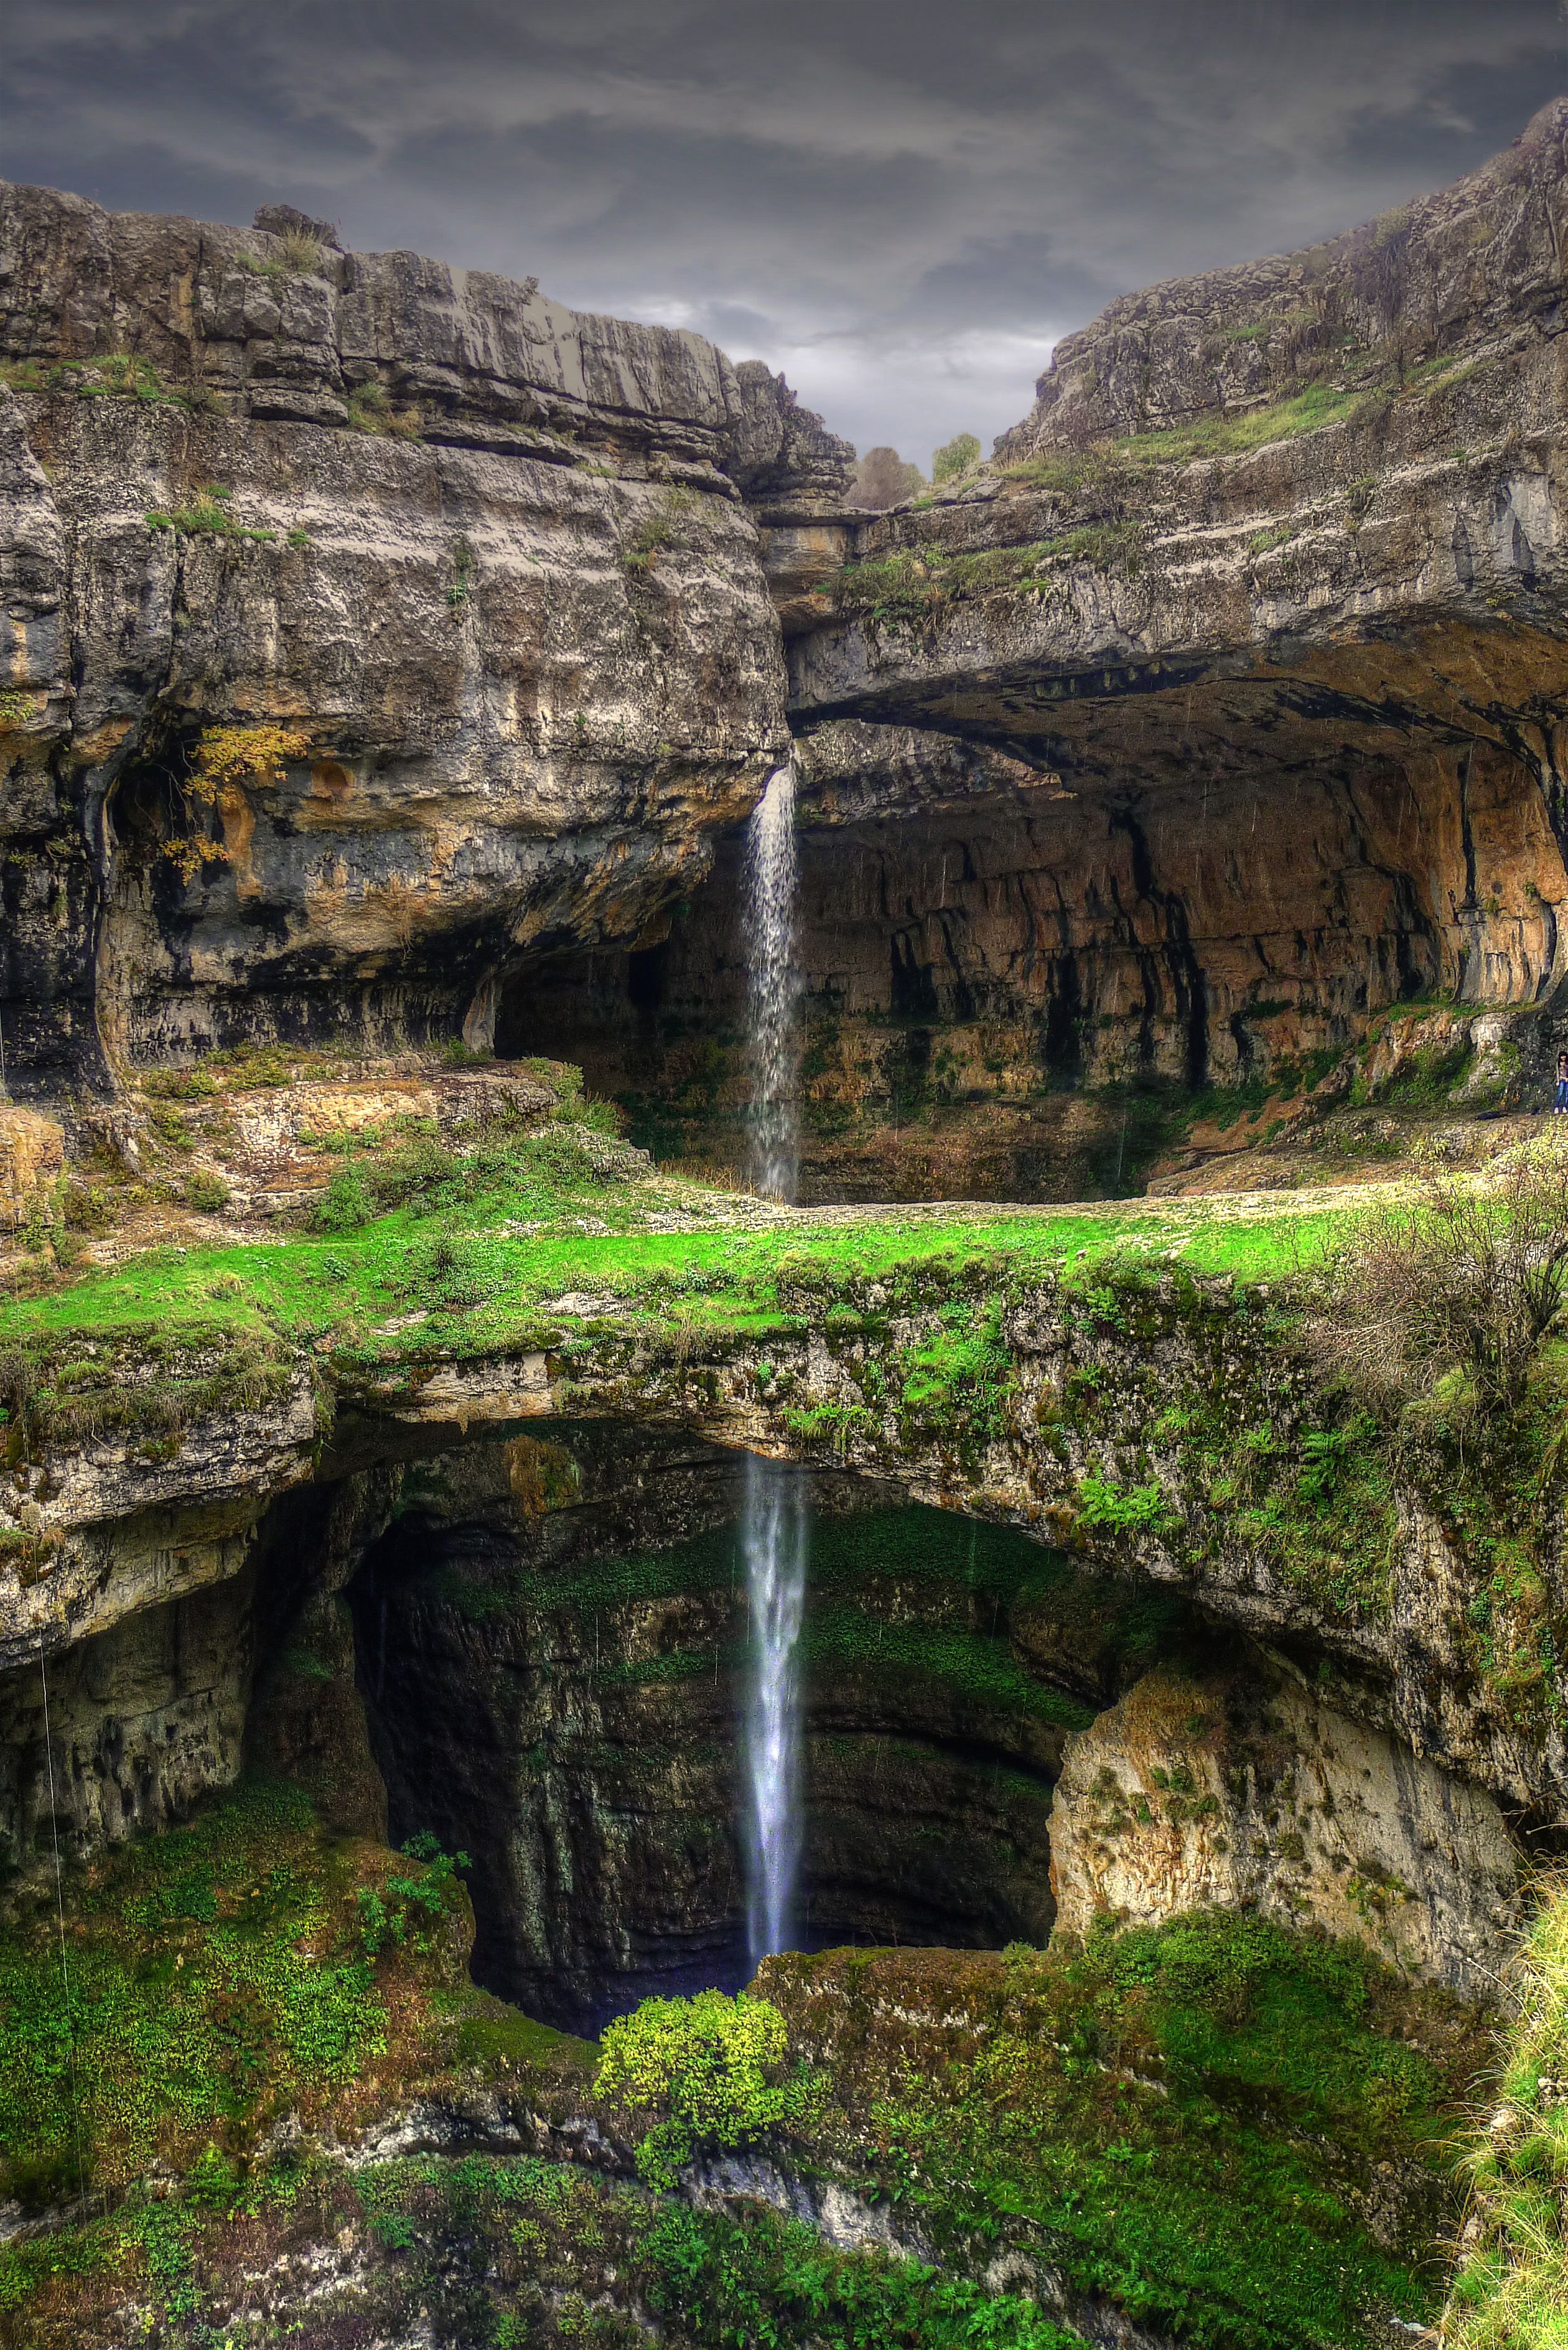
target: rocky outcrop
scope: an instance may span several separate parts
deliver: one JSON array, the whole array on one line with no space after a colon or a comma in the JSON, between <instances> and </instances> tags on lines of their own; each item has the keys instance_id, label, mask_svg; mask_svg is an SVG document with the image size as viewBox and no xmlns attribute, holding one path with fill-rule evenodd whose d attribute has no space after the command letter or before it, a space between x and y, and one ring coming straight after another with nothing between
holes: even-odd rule
<instances>
[{"instance_id":1,"label":"rocky outcrop","mask_svg":"<svg viewBox=\"0 0 1568 2350\"><path fill-rule=\"evenodd\" d=\"M1498 1806L1551 1841L1568 1786L1550 1633L1556 1500L1542 1498L1541 1564L1503 1588L1447 1505L1339 1448L1324 1467L1314 1388L1254 1296L1107 1265L1087 1290L1051 1275L992 1295L993 1262L966 1275L935 1265L898 1303L867 1278L757 1337L574 1292L555 1301L537 1350L420 1354L418 1334L389 1328L378 1368L355 1349L354 1397L325 1456L314 1431L283 1451L265 1427L191 1426L171 1448L135 1434L47 1451L24 1472L26 1518L0 1552L17 1704L37 1654L114 1657L104 1639L213 1586L234 1590L235 1664L219 1710L281 1646L293 1611L355 1584L358 1657L398 1834L426 1825L481 1854L515 1977L571 1982L585 2015L613 1976L709 1966L734 1919L730 1665L743 1638L732 1554L667 1580L559 1581L576 1557L639 1556L734 1509L731 1460L690 1445L746 1448L878 1480L906 1498L1019 1531L1106 1578L1081 1593L956 1576L955 1593L858 1559L815 1672L813 1768L819 1808L813 1921L822 1931L959 1941L1038 1931L1045 1893L1044 1797L1057 1776L1062 1731L1116 1703L1131 1679L1117 1609L1194 1608L1232 1645L1201 1707L1215 1727L1191 1818L1141 1820L1142 1772L1196 1766L1143 1755L1147 1694L1086 1744L1067 1887L1101 1877L1114 1907L1262 1896L1341 1929L1362 1908L1402 1964L1473 1981L1508 1914L1511 1845ZM112 1730L112 1791L84 1805L86 1836L116 1834L201 1780L204 1714L148 1778L145 1745L186 1703L173 1679ZM24 1845L42 1798L36 1748L23 1735L13 1773ZM564 1904L570 1884L645 1887L648 1905ZM1164 1620L1137 1668L1189 1654L1177 1619ZM85 1712L74 1777L98 1773L104 1730ZM663 1505L641 1498L659 1449L679 1439ZM361 1748L340 1758L349 1816L363 1818ZM1067 1704L1035 1720L1026 1688L1042 1681ZM463 1440L475 1449L423 1474L410 1463ZM296 1753L339 1737L300 1725L284 1742ZM1103 1797L1129 1841L1106 1860ZM956 1315L989 1352L952 1355ZM648 1468L627 1479L627 1445L649 1447ZM902 1856L893 1880L866 1857L885 1848ZM213 1776L239 1764L232 1735Z\"/></svg>"},{"instance_id":2,"label":"rocky outcrop","mask_svg":"<svg viewBox=\"0 0 1568 2350\"><path fill-rule=\"evenodd\" d=\"M1561 230L1567 100L1542 108L1509 151L1459 182L1301 252L1172 281L1117 298L1088 327L1058 341L1029 418L998 441L997 456L1011 460L1052 449L1082 447L1100 437L1166 431L1216 413L1244 413L1307 384L1376 382L1378 364L1391 350L1411 367L1459 350L1519 351L1563 324Z\"/></svg>"},{"instance_id":3,"label":"rocky outcrop","mask_svg":"<svg viewBox=\"0 0 1568 2350\"><path fill-rule=\"evenodd\" d=\"M740 490L753 480L807 506L842 473L846 453L765 370L737 371L696 336L571 314L526 286L400 255L348 255L308 237L109 214L77 198L10 188L0 202L5 296L0 310L0 578L11 619L5 697L7 1071L13 1085L49 1089L122 1063L270 1035L489 1034L497 976L552 946L629 937L706 867L714 833L742 819L785 743L777 628ZM282 751L213 805L190 785L197 734L217 724L283 730Z\"/></svg>"},{"instance_id":4,"label":"rocky outcrop","mask_svg":"<svg viewBox=\"0 0 1568 2350\"><path fill-rule=\"evenodd\" d=\"M1521 1918L1521 1857L1493 1798L1320 1700L1301 1676L1252 1661L1238 1674L1156 1670L1069 1744L1052 1814L1052 1879L1063 1926L1083 1936L1098 1918L1150 1924L1201 1908L1255 1911L1293 1927L1307 1921L1342 1938L1359 1938L1408 1972L1486 2000L1493 1995L1499 1960Z\"/></svg>"},{"instance_id":5,"label":"rocky outcrop","mask_svg":"<svg viewBox=\"0 0 1568 2350\"><path fill-rule=\"evenodd\" d=\"M338 1440L346 1459L400 1457L413 1431L472 1433L587 1417L696 1434L722 1445L841 1465L895 1483L909 1498L1073 1543L1088 1564L1188 1590L1215 1618L1331 1664L1326 1697L1524 1807L1555 1812L1568 1773L1545 1660L1521 1689L1484 1669L1490 1650L1538 1658L1542 1590L1529 1579L1513 1595L1488 1588L1484 1622L1470 1612L1486 1576L1429 1496L1397 1492L1377 1523L1387 1561L1369 1564L1364 1525L1339 1526L1314 1503L1287 1522L1237 1506L1237 1484L1281 1470L1280 1506L1291 1502L1317 1401L1309 1376L1272 1336L1260 1302L1175 1273L1143 1279L1132 1261L1089 1297L1055 1274L992 1295L985 1266L971 1279L933 1268L921 1298L891 1313L881 1284L855 1275L829 1310L821 1301L763 1338L645 1320L612 1297L568 1295L535 1326L538 1347L463 1355L419 1351L419 1330L388 1327L377 1368L357 1361ZM150 1445L133 1421L113 1436L63 1439L14 1472L1 1564L7 1665L54 1652L143 1608L241 1571L273 1497L313 1478L330 1485L334 1463L321 1458L310 1379L278 1364L284 1405L188 1419L175 1443ZM964 1370L941 1371L958 1302L991 1337L995 1386L970 1392ZM160 1367L152 1363L125 1393L158 1414Z\"/></svg>"},{"instance_id":6,"label":"rocky outcrop","mask_svg":"<svg viewBox=\"0 0 1568 2350\"><path fill-rule=\"evenodd\" d=\"M0 1231L23 1225L40 1197L63 1170L65 1137L59 1123L32 1111L0 1104Z\"/></svg>"}]
</instances>

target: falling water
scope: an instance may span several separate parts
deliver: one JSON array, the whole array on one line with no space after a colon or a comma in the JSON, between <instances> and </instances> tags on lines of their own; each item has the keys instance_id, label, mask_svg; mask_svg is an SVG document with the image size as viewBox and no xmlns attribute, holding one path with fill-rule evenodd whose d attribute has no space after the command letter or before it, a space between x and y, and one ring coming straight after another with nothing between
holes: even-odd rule
<instances>
[{"instance_id":1,"label":"falling water","mask_svg":"<svg viewBox=\"0 0 1568 2350\"><path fill-rule=\"evenodd\" d=\"M797 1179L801 975L797 951L797 869L794 828L795 774L793 760L774 774L751 819L746 843L744 919L748 960L747 1064L750 1090L748 1122L752 1174L758 1190L768 1198L793 1201Z\"/></svg>"},{"instance_id":2,"label":"falling water","mask_svg":"<svg viewBox=\"0 0 1568 2350\"><path fill-rule=\"evenodd\" d=\"M749 1809L746 1844L748 1943L753 1968L765 1956L792 1946L801 1839L801 1776L797 1651L804 1604L809 1523L798 1477L775 1463L751 1455L747 1461L742 1529L752 1617L752 1676L746 1723Z\"/></svg>"},{"instance_id":3,"label":"falling water","mask_svg":"<svg viewBox=\"0 0 1568 2350\"><path fill-rule=\"evenodd\" d=\"M745 1722L748 1810L746 1840L748 1939L752 1963L791 1944L801 1845L801 1771L797 1650L804 1607L808 1527L803 1488L791 1471L754 1456L747 1461L742 1526L752 1627L751 1680ZM801 975L797 949L797 869L794 834L795 776L793 762L774 773L751 820L746 847L744 916L749 972L747 1051L752 1174L759 1191L769 1198L793 1202L797 1179Z\"/></svg>"}]
</instances>

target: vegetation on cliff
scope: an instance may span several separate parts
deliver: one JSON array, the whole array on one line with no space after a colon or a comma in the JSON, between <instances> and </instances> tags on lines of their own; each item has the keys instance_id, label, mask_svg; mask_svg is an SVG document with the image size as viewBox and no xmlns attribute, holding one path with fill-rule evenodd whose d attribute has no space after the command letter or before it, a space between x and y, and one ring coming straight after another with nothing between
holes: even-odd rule
<instances>
[{"instance_id":1,"label":"vegetation on cliff","mask_svg":"<svg viewBox=\"0 0 1568 2350\"><path fill-rule=\"evenodd\" d=\"M257 2344L296 2318L303 2289L323 2325L387 2325L424 2310L437 2342L630 2344L648 2312L681 2345L823 2343L877 2350L1063 2350L1073 2309L1106 2294L1143 2322L1233 2350L1354 2350L1433 2310L1443 2281L1432 2241L1457 2212L1454 2132L1485 2043L1472 2010L1401 1982L1360 1950L1218 1915L1008 1953L842 1951L768 1961L753 1998L649 2002L608 2033L600 2060L464 1987L461 1918L438 1868L430 1903L410 1897L408 1932L372 1959L364 1929L366 1878L387 1897L388 1857L321 1839L297 1794L260 1788L127 1852L68 1888L69 2019L47 1983L47 1923L10 1932L0 1982L8 2024L38 2049L54 2096L6 2104L8 2184L36 2204L76 2183L69 2117L80 2110L89 2202L0 2251L0 2341L34 2350L67 2343ZM857 2200L901 2256L836 2252L814 2229L758 2208L691 2209L681 2166L728 2149ZM482 2136L535 2114L548 2155L416 2155L347 2168L332 2142L423 2100ZM656 2195L628 2176L624 2130Z\"/></svg>"},{"instance_id":2,"label":"vegetation on cliff","mask_svg":"<svg viewBox=\"0 0 1568 2350\"><path fill-rule=\"evenodd\" d=\"M1500 2092L1476 2137L1468 2166L1472 2186L1469 2211L1459 2241L1461 2260L1442 2327L1442 2340L1455 2350L1556 2350L1568 2337L1568 2248L1563 2223L1563 2178L1568 2171L1568 1891L1559 1880L1543 1886L1541 1909L1518 1957L1508 1989L1511 2013L1503 2039Z\"/></svg>"},{"instance_id":3,"label":"vegetation on cliff","mask_svg":"<svg viewBox=\"0 0 1568 2350\"><path fill-rule=\"evenodd\" d=\"M773 2012L813 2067L795 2117L774 2116L775 2161L843 2179L960 2272L995 2269L1037 2288L1052 2271L1074 2297L1106 2295L1131 2316L1193 2344L1264 2350L1376 2340L1387 2318L1412 2322L1434 2311L1443 2275L1432 2241L1458 2209L1454 2136L1485 2041L1473 2012L1440 1992L1415 1991L1355 1947L1291 1935L1255 1919L1200 1914L1166 1925L995 1954L844 1951L766 1960L758 1980ZM618 2027L639 2048L638 2096L656 2116L691 2113L688 2003L657 2001ZM733 2142L727 2113L697 2144ZM643 2120L656 2149L672 2120Z\"/></svg>"},{"instance_id":4,"label":"vegetation on cliff","mask_svg":"<svg viewBox=\"0 0 1568 2350\"><path fill-rule=\"evenodd\" d=\"M147 1251L112 1266L48 1274L0 1308L0 1433L13 1464L117 1436L150 1462L167 1461L223 1411L264 1412L307 1391L324 1428L343 1399L414 1406L431 1378L535 1355L554 1382L556 1404L714 1420L743 1389L801 1453L901 1476L919 1462L957 1487L1008 1476L1055 1484L1044 1524L1111 1564L1158 1548L1195 1571L1219 1571L1237 1544L1331 1618L1373 1624L1387 1618L1402 1492L1417 1497L1465 1564L1474 1666L1514 1717L1538 1729L1562 1708L1542 1545L1542 1499L1560 1480L1557 1304L1541 1247L1563 1177L1556 1154L1522 1152L1495 1181L1450 1180L1390 1225L1356 1201L1239 1214L1228 1201L1151 1201L1096 1210L782 1217L691 1186L623 1179L614 1141L579 1120L454 1145L423 1132L346 1147L304 1230L279 1243ZM1374 1409L1342 1362L1303 1345L1303 1314L1343 1333L1364 1328L1375 1243L1383 1265L1417 1270L1403 1310L1422 1360L1421 1390ZM1490 1409L1466 1346L1495 1348L1507 1284L1531 1326L1509 1340L1508 1392ZM1032 1385L1019 1334L1039 1324L1065 1357L1054 1385ZM1488 1259L1464 1299L1426 1281L1428 1238L1452 1269ZM26 1575L44 1565L47 1529L0 1534Z\"/></svg>"}]
</instances>

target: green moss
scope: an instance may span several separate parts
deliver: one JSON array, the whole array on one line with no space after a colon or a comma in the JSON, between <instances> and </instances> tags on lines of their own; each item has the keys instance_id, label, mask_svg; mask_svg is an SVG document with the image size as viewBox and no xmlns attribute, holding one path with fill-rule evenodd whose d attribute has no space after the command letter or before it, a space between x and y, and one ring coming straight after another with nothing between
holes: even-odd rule
<instances>
[{"instance_id":1,"label":"green moss","mask_svg":"<svg viewBox=\"0 0 1568 2350\"><path fill-rule=\"evenodd\" d=\"M1060 1624L1100 1673L1135 1673L1174 1637L1179 1604L1169 1594L1087 1576L1065 1556L1005 1527L982 1525L945 1512L909 1506L813 1520L803 1657L813 1676L853 1672L929 1679L994 1712L1028 1715L1072 1729L1085 1727L1093 1712L1070 1694L1031 1674L1014 1657L1010 1638L1014 1617L1027 1611ZM519 1607L596 1614L649 1599L743 1588L746 1572L735 1525L726 1524L659 1551L597 1560L570 1568L491 1569L445 1565L431 1574L429 1589L476 1623ZM640 1683L696 1678L737 1669L743 1651L728 1639L720 1648L685 1648L601 1667L600 1679ZM961 1611L965 1622L909 1620L910 1605L919 1599L931 1615Z\"/></svg>"},{"instance_id":2,"label":"green moss","mask_svg":"<svg viewBox=\"0 0 1568 2350\"><path fill-rule=\"evenodd\" d=\"M1075 1731L1088 1727L1096 1711L1030 1675L1013 1658L1007 1638L962 1630L886 1621L866 1609L839 1607L812 1611L800 1643L803 1660L814 1679L846 1671L888 1678L907 1687L912 1682L929 1681L995 1713L1030 1716Z\"/></svg>"},{"instance_id":3,"label":"green moss","mask_svg":"<svg viewBox=\"0 0 1568 2350\"><path fill-rule=\"evenodd\" d=\"M819 2038L831 2017L834 2055L822 2116L802 2156L848 2162L938 2243L1019 2241L1037 2249L1080 2292L1108 2294L1136 2319L1215 2350L1280 2350L1379 2342L1387 2317L1420 2321L1435 2305L1429 2241L1457 2207L1451 2160L1443 2142L1460 2109L1479 2048L1475 2020L1442 1993L1411 1991L1357 1947L1293 1936L1252 1918L1204 1915L1000 1960L956 1953L835 1953L768 1961L761 1981L768 1995ZM1403 2214L1374 2235L1363 2202L1390 2165L1409 2166Z\"/></svg>"},{"instance_id":4,"label":"green moss","mask_svg":"<svg viewBox=\"0 0 1568 2350\"><path fill-rule=\"evenodd\" d=\"M268 2116L291 2105L308 2114L343 2096L375 2064L404 2064L363 1917L367 1899L407 1918L398 1956L403 2031L416 2023L424 1995L415 1986L450 1970L448 1923L463 1907L450 1873L415 1860L391 1871L373 1847L328 1840L316 1825L308 1799L296 1788L250 1783L185 1826L112 1850L68 1886L64 1968L52 1899L0 1937L0 2009L7 2059L0 2077L0 2191L40 2202L87 2188L111 2195L163 2157L193 2154L211 2139L243 2151Z\"/></svg>"}]
</instances>

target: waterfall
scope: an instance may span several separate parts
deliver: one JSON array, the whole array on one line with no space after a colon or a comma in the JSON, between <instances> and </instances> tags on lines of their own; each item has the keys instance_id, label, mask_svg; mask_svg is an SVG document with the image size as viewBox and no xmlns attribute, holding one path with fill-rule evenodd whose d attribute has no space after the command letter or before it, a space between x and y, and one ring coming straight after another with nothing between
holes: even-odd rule
<instances>
[{"instance_id":1,"label":"waterfall","mask_svg":"<svg viewBox=\"0 0 1568 2350\"><path fill-rule=\"evenodd\" d=\"M753 1970L763 1957L792 1946L801 1841L801 1763L797 1651L804 1606L808 1532L805 1497L796 1473L767 1460L747 1457L742 1536L751 1605L752 1670L746 1723L748 1815L746 1842L748 1944Z\"/></svg>"},{"instance_id":2,"label":"waterfall","mask_svg":"<svg viewBox=\"0 0 1568 2350\"><path fill-rule=\"evenodd\" d=\"M743 916L748 957L747 1060L751 1172L759 1191L766 1197L789 1201L794 1198L798 1164L799 1017L802 984L797 951L798 880L794 829L795 773L793 758L773 775L750 820L746 842Z\"/></svg>"},{"instance_id":3,"label":"waterfall","mask_svg":"<svg viewBox=\"0 0 1568 2350\"><path fill-rule=\"evenodd\" d=\"M794 1472L752 1455L746 1464L742 1534L751 1614L751 1674L745 1721L747 1922L751 1964L792 1943L801 1845L801 1753L797 1653L804 1607L809 1529L804 1491ZM798 879L794 831L795 775L793 759L773 775L751 819L746 844L743 917L748 957L747 1056L751 1170L763 1196L793 1202L798 1170L798 1089L802 979L797 949Z\"/></svg>"}]
</instances>

